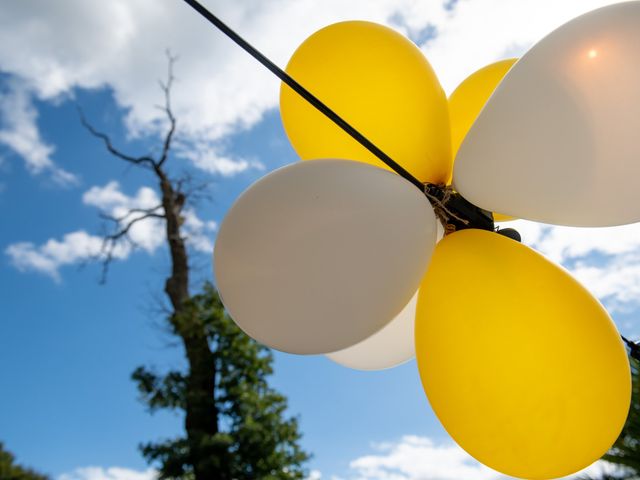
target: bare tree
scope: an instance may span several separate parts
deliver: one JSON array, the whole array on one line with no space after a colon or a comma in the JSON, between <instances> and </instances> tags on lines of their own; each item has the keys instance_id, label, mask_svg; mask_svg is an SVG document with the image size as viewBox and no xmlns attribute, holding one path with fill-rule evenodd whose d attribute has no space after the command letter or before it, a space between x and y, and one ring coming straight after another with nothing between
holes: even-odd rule
<instances>
[{"instance_id":1,"label":"bare tree","mask_svg":"<svg viewBox=\"0 0 640 480\"><path fill-rule=\"evenodd\" d=\"M179 337L188 361L188 372L171 371L162 378L140 366L132 375L144 400L152 411L158 408L184 409L186 438L155 444L142 445L142 451L149 461L161 461L161 478L192 478L196 480L260 478L285 479L301 479L305 473L301 466L309 457L297 444L300 436L295 418L285 419L286 398L268 387L265 378L272 372L270 351L244 335L226 314L214 288L206 285L203 294L191 296L189 255L183 226L185 205L200 195L205 184L195 185L188 173L172 179L167 169L177 125L171 104L171 90L175 80L173 70L176 58L168 52L168 72L166 81L160 83L165 102L160 108L166 117L168 125L159 153L132 157L114 145L110 136L96 129L80 111L82 125L95 137L101 140L108 152L121 161L149 171L157 185L162 202L150 208L133 208L119 216L100 214L110 227L103 239L102 261L102 282L106 279L109 267L117 256L117 249L126 242L136 247L129 234L136 223L151 219L164 220L166 242L170 255L170 272L165 282L164 291L170 302L168 317L170 330ZM232 423L231 430L223 426Z\"/></svg>"},{"instance_id":2,"label":"bare tree","mask_svg":"<svg viewBox=\"0 0 640 480\"><path fill-rule=\"evenodd\" d=\"M163 109L169 124L159 155L130 156L114 146L108 135L95 129L81 113L82 125L94 136L103 141L106 148L113 156L132 165L148 170L154 177L161 195L161 204L148 209L130 209L127 214L117 218L106 214L101 216L113 223L113 231L104 237L103 250L103 281L114 258L114 252L121 241L132 241L128 234L135 224L150 218L164 219L165 233L170 255L171 271L165 282L164 290L170 301L172 309L169 319L173 328L181 338L189 365L189 373L187 380L191 385L190 391L197 391L203 394L189 396L186 400L185 410L186 414L185 425L188 438L217 434L217 414L214 399L214 358L204 328L198 329L196 325L186 325L184 321L177 320L186 318L185 307L190 297L189 261L185 237L181 229L184 221L183 210L191 194L186 187L192 183L187 177L171 179L165 167L169 159L177 123L171 107L171 89L175 79L173 71L176 57L168 53L168 79L160 84L164 97ZM205 472L194 471L196 478L212 478Z\"/></svg>"}]
</instances>

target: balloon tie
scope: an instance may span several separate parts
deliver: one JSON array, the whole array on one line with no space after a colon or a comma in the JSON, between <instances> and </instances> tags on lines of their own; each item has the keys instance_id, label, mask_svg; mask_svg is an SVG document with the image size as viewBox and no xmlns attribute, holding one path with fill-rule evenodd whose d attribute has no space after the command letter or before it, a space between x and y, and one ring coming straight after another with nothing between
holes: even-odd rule
<instances>
[{"instance_id":1,"label":"balloon tie","mask_svg":"<svg viewBox=\"0 0 640 480\"><path fill-rule=\"evenodd\" d=\"M451 199L454 191L451 185L424 183L423 192L432 205L436 216L441 223L445 231L445 235L455 232L457 228L449 222L452 218L467 226L470 224L469 220L462 218L448 208L447 205Z\"/></svg>"}]
</instances>

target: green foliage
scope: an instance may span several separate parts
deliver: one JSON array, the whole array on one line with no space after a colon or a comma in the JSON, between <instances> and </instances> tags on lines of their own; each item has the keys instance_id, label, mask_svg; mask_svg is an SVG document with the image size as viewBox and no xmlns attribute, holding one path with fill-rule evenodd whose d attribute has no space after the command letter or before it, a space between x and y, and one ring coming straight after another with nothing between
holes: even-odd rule
<instances>
[{"instance_id":1,"label":"green foliage","mask_svg":"<svg viewBox=\"0 0 640 480\"><path fill-rule=\"evenodd\" d=\"M4 445L0 442L0 480L48 480L47 476L39 474L30 469L25 468L15 463L15 457L9 452L4 449Z\"/></svg>"},{"instance_id":2,"label":"green foliage","mask_svg":"<svg viewBox=\"0 0 640 480\"><path fill-rule=\"evenodd\" d=\"M296 418L286 418L287 399L268 385L267 377L272 374L273 357L270 350L254 341L240 330L226 313L219 297L212 285L206 284L202 294L194 296L185 307L184 311L171 320L175 333L188 340L191 331L195 337L204 330L213 353L214 399L217 423L212 433L199 435L199 438L181 438L143 445L141 449L146 459L160 463L162 479L193 479L194 462L209 462L202 469L215 472L218 480L235 479L293 480L305 478L303 465L310 456L299 447L300 436ZM161 408L180 410L185 408L189 395L203 395L185 374L173 371L161 376L140 366L133 374L142 398L151 411Z\"/></svg>"},{"instance_id":3,"label":"green foliage","mask_svg":"<svg viewBox=\"0 0 640 480\"><path fill-rule=\"evenodd\" d=\"M186 386L186 376L179 372L173 371L161 376L147 370L143 367L139 367L132 373L132 379L138 384L138 388L141 393L151 412L164 408L167 409L185 409L184 393Z\"/></svg>"},{"instance_id":4,"label":"green foliage","mask_svg":"<svg viewBox=\"0 0 640 480\"><path fill-rule=\"evenodd\" d=\"M633 378L631 406L627 420L621 434L612 448L602 459L617 465L628 471L628 475L623 478L629 479L636 479L640 478L640 374L640 361L631 358L632 380Z\"/></svg>"},{"instance_id":5,"label":"green foliage","mask_svg":"<svg viewBox=\"0 0 640 480\"><path fill-rule=\"evenodd\" d=\"M586 480L640 480L640 361L630 357L632 376L632 397L630 409L625 425L620 435L613 446L603 458L606 461L619 467L620 471L614 474L606 474L594 479L587 477L582 477Z\"/></svg>"},{"instance_id":6,"label":"green foliage","mask_svg":"<svg viewBox=\"0 0 640 480\"><path fill-rule=\"evenodd\" d=\"M591 477L586 476L579 479L580 480L638 480L638 478L635 474L629 473L621 473L615 474L603 474L595 479Z\"/></svg>"}]
</instances>

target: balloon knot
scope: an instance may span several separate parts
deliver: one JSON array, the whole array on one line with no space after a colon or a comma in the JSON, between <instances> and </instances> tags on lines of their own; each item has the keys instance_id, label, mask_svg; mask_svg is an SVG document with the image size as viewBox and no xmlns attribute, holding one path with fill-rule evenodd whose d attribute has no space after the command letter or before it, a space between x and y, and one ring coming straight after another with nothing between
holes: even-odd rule
<instances>
[{"instance_id":1,"label":"balloon knot","mask_svg":"<svg viewBox=\"0 0 640 480\"><path fill-rule=\"evenodd\" d=\"M424 183L424 193L431 203L433 207L436 216L443 226L446 235L462 229L475 228L493 231L494 227L493 217L491 213L472 204L465 199L449 185L440 184Z\"/></svg>"},{"instance_id":2,"label":"balloon knot","mask_svg":"<svg viewBox=\"0 0 640 480\"><path fill-rule=\"evenodd\" d=\"M436 184L424 183L424 193L427 197L432 205L436 216L443 226L445 231L445 235L451 233L456 230L455 226L449 222L450 219L454 219L466 225L469 223L468 220L461 218L447 208L447 204L450 200L453 191L452 187L442 184Z\"/></svg>"}]
</instances>

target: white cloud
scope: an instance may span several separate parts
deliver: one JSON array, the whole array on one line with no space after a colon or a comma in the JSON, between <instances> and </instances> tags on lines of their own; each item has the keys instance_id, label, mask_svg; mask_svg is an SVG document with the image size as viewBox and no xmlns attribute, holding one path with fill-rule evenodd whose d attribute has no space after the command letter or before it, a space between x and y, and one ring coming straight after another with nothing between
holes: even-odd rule
<instances>
[{"instance_id":1,"label":"white cloud","mask_svg":"<svg viewBox=\"0 0 640 480\"><path fill-rule=\"evenodd\" d=\"M132 134L154 133L165 126L162 112L153 107L160 99L159 89L149 87L166 73L165 48L179 55L173 101L182 135L175 151L204 171L229 176L262 165L227 153L222 140L232 132L257 124L267 110L278 106L278 80L181 2L158 3L152 0L114 0L100 4L75 0L52 3L27 0L5 4L0 21L0 64L5 72L23 80L11 96L19 108L12 108L18 124L28 126L4 129L4 141L22 149L35 171L48 168L53 147L42 140L34 125L36 114L29 97L31 91L44 101L64 98L78 88L110 87L118 104L127 110L126 122ZM270 2L251 0L228 2L210 0L204 4L279 64L284 66L292 52L312 31L332 22L356 18L386 23L413 37L431 29L435 34L422 47L449 92L471 71L506 55L519 54L561 23L591 9L610 4L616 0L541 0L535 3L522 0L461 0L451 9L441 0L362 0L344 1L281 0ZM533 225L522 227L525 240L554 260L562 262L611 308L620 310L640 304L640 274L637 225L603 230L574 230ZM114 183L86 193L85 202L116 214L138 202L157 200L150 191L139 191L134 198L124 195ZM131 233L145 250L152 251L160 244L159 223L151 221L138 224ZM193 228L188 235L197 250L209 249L210 239L198 235L202 228ZM20 251L32 259L39 248L24 243ZM15 39L21 39L17 49Z\"/></svg>"},{"instance_id":2,"label":"white cloud","mask_svg":"<svg viewBox=\"0 0 640 480\"><path fill-rule=\"evenodd\" d=\"M349 463L349 472L345 479L352 480L504 480L513 478L501 474L479 463L458 446L450 441L438 443L427 437L406 435L398 441L372 445L374 453L357 458ZM603 462L597 462L588 468L569 478L575 478L586 473L594 475L604 472L611 473L615 472L615 467Z\"/></svg>"},{"instance_id":3,"label":"white cloud","mask_svg":"<svg viewBox=\"0 0 640 480\"><path fill-rule=\"evenodd\" d=\"M9 256L13 265L21 272L34 271L46 274L57 282L61 280L59 271L61 267L93 258L101 258L103 242L101 237L90 235L84 229L63 235L62 240L50 239L42 245L37 246L30 242L22 242L11 244L5 249L5 253ZM127 258L131 250L129 245L122 244L112 252L115 259Z\"/></svg>"},{"instance_id":4,"label":"white cloud","mask_svg":"<svg viewBox=\"0 0 640 480\"><path fill-rule=\"evenodd\" d=\"M146 187L141 187L135 196L130 197L121 192L120 187L117 181L110 181L104 187L94 186L83 195L83 202L88 205L94 206L105 212L112 217L121 220L119 226L121 227L144 216L145 212L132 212L132 210L149 210L161 205L161 200L153 189ZM164 243L164 221L159 218L147 218L133 224L128 234L132 242L149 253L152 253ZM154 213L162 213L161 208Z\"/></svg>"},{"instance_id":5,"label":"white cloud","mask_svg":"<svg viewBox=\"0 0 640 480\"><path fill-rule=\"evenodd\" d=\"M103 237L90 234L82 229L63 236L62 240L51 239L39 246L29 242L20 242L9 245L5 250L13 265L20 271L34 271L46 274L57 282L61 279L59 270L61 267L92 259L102 260L105 255ZM162 203L154 190L148 187L141 187L133 197L123 193L118 182L112 181L102 186L94 186L83 194L83 203L98 208L112 217L120 220L120 227L144 215L144 212L131 212L132 209L153 209ZM146 218L133 224L129 231L130 242L119 242L111 253L114 259L126 259L137 246L151 255L165 243L165 231L164 220L159 218ZM202 221L192 208L187 207L183 211L184 222L183 229L188 245L198 252L210 253L213 249L213 234L217 228L216 221ZM156 211L161 214L162 209Z\"/></svg>"},{"instance_id":6,"label":"white cloud","mask_svg":"<svg viewBox=\"0 0 640 480\"><path fill-rule=\"evenodd\" d=\"M439 35L425 46L424 51L434 67L445 89L450 92L467 76L479 68L498 59L521 55L532 45L554 29L577 16L599 7L619 2L616 0L567 0L560 2L556 0L540 0L533 2L522 0L460 0L452 12L436 23ZM414 11L406 16L416 22L420 22L425 16L426 2L411 2Z\"/></svg>"},{"instance_id":7,"label":"white cloud","mask_svg":"<svg viewBox=\"0 0 640 480\"><path fill-rule=\"evenodd\" d=\"M558 262L565 262L572 260L579 259L594 253L605 255L623 255L632 254L640 249L640 223L614 227L590 228L553 226L527 221L520 220L503 224L507 227L512 226L523 232L528 243L532 243L540 250L551 259Z\"/></svg>"},{"instance_id":8,"label":"white cloud","mask_svg":"<svg viewBox=\"0 0 640 480\"><path fill-rule=\"evenodd\" d=\"M59 476L57 480L156 480L158 476L156 471L152 469L148 469L144 471L140 471L117 467L104 468L100 467L83 467L77 469L70 473L66 473Z\"/></svg>"},{"instance_id":9,"label":"white cloud","mask_svg":"<svg viewBox=\"0 0 640 480\"><path fill-rule=\"evenodd\" d=\"M5 90L0 92L0 143L13 151L23 159L28 170L33 174L40 174L46 171L56 183L63 186L76 185L79 181L77 177L57 166L53 161L51 157L55 150L54 146L50 145L42 139L37 123L38 113L32 102L31 92L18 79L14 78L6 82Z\"/></svg>"},{"instance_id":10,"label":"white cloud","mask_svg":"<svg viewBox=\"0 0 640 480\"><path fill-rule=\"evenodd\" d=\"M190 159L205 170L230 175L253 167L252 163L225 153L220 140L231 133L254 125L262 119L265 112L277 106L279 84L276 78L181 2L157 2L153 0L115 0L100 3L72 0L52 3L24 0L4 5L0 23L0 64L5 72L22 78L40 99L52 99L71 94L77 88L110 87L119 105L127 111L126 122L132 135L158 132L165 124L162 112L154 107L160 100L160 90L149 87L165 75L166 59L163 53L167 47L180 56L176 69L177 82L174 91L174 107L183 141L207 145L215 154L193 154ZM537 1L493 0L460 1L451 9L441 0L362 0L344 1L282 0L268 2L245 0L233 2L210 0L205 5L280 65L284 66L295 48L312 32L330 23L355 18L388 24L408 35L430 38L423 47L448 91L472 71L509 53L520 52L564 21L593 8L614 2L610 0Z\"/></svg>"},{"instance_id":11,"label":"white cloud","mask_svg":"<svg viewBox=\"0 0 640 480\"><path fill-rule=\"evenodd\" d=\"M321 480L322 476L319 470L313 470L311 472L310 470L308 477L307 476L306 480Z\"/></svg>"},{"instance_id":12,"label":"white cloud","mask_svg":"<svg viewBox=\"0 0 640 480\"><path fill-rule=\"evenodd\" d=\"M122 219L121 225L144 215L144 213L133 213L126 215L133 209L151 209L161 205L161 201L156 192L148 187L141 187L134 197L126 196L120 189L118 181L111 181L102 187L94 186L83 195L83 202L107 212L113 217ZM183 231L189 245L197 251L211 253L213 249L212 233L217 229L217 223L213 221L202 221L193 208L187 207L182 212L184 218ZM165 242L165 228L163 219L149 218L136 223L129 232L133 242L150 253L154 251ZM162 209L158 209L156 213L162 213Z\"/></svg>"},{"instance_id":13,"label":"white cloud","mask_svg":"<svg viewBox=\"0 0 640 480\"><path fill-rule=\"evenodd\" d=\"M552 226L520 220L503 224L503 226L516 228L522 235L524 243L531 246L555 262L562 264L613 312L625 312L640 306L640 223L616 227L600 228L585 228Z\"/></svg>"},{"instance_id":14,"label":"white cloud","mask_svg":"<svg viewBox=\"0 0 640 480\"><path fill-rule=\"evenodd\" d=\"M117 181L108 182L104 187L93 186L83 194L83 203L98 207L99 209L106 210L117 206L126 204L129 202L129 198L120 191L120 187Z\"/></svg>"},{"instance_id":15,"label":"white cloud","mask_svg":"<svg viewBox=\"0 0 640 480\"><path fill-rule=\"evenodd\" d=\"M251 161L246 159L220 153L220 147L216 145L212 145L205 142L194 142L184 145L179 145L176 150L178 156L190 160L195 167L209 173L218 174L224 177L230 177L250 169L265 170L265 165L258 161Z\"/></svg>"},{"instance_id":16,"label":"white cloud","mask_svg":"<svg viewBox=\"0 0 640 480\"><path fill-rule=\"evenodd\" d=\"M211 254L213 251L213 238L212 234L216 231L218 227L217 222L213 221L204 221L199 218L194 209L188 208L183 211L184 222L183 225L183 232L190 246L199 252Z\"/></svg>"},{"instance_id":17,"label":"white cloud","mask_svg":"<svg viewBox=\"0 0 640 480\"><path fill-rule=\"evenodd\" d=\"M355 480L456 480L462 479L469 480L491 480L501 478L505 478L494 471L478 463L459 447L452 443L437 444L429 438L407 435L398 442L373 445L376 453L357 458L350 463L350 469L354 474L349 477Z\"/></svg>"}]
</instances>

